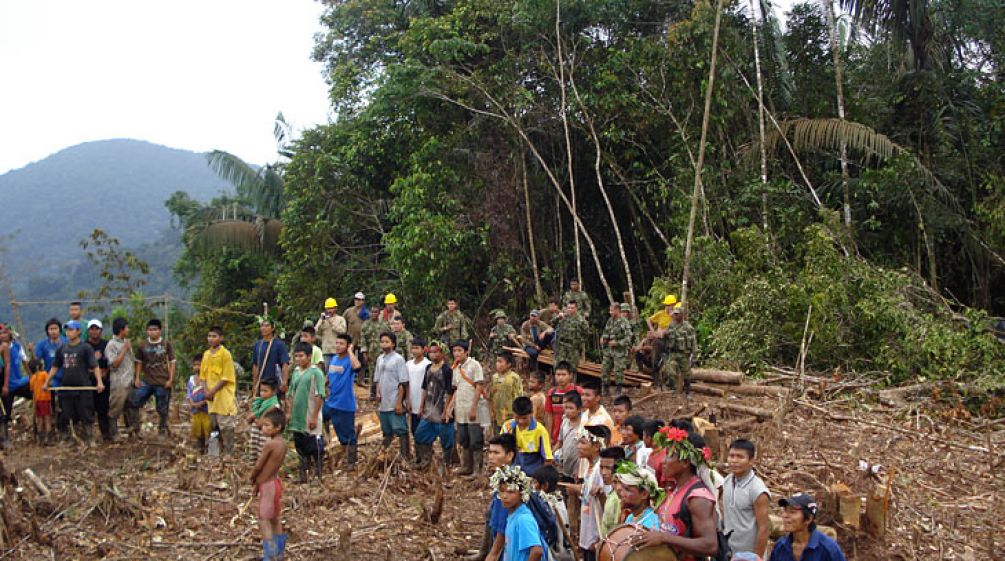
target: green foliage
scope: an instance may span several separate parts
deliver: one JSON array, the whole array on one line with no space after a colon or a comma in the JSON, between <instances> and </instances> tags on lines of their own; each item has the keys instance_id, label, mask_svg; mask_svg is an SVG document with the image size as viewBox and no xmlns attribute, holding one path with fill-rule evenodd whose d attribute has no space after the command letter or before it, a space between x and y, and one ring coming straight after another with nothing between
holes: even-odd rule
<instances>
[{"instance_id":1,"label":"green foliage","mask_svg":"<svg viewBox=\"0 0 1005 561\"><path fill-rule=\"evenodd\" d=\"M88 237L78 242L88 260L97 268L102 284L92 293L84 293L80 295L95 299L114 298L126 298L138 292L147 282L146 277L150 271L149 264L131 251L122 248L119 240L101 229L95 228Z\"/></svg>"}]
</instances>

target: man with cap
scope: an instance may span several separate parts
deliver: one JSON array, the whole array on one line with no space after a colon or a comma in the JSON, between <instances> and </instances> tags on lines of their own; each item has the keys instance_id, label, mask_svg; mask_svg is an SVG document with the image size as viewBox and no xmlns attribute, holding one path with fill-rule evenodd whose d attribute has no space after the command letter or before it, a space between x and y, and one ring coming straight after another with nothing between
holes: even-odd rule
<instances>
[{"instance_id":1,"label":"man with cap","mask_svg":"<svg viewBox=\"0 0 1005 561\"><path fill-rule=\"evenodd\" d=\"M665 381L662 376L662 364L664 357L664 345L663 336L672 323L672 310L677 301L676 295L666 294L662 302L662 308L650 316L646 318L644 322L646 330L645 335L636 347L636 361L640 368L651 373L654 379L654 383L657 389L662 389Z\"/></svg>"},{"instance_id":2,"label":"man with cap","mask_svg":"<svg viewBox=\"0 0 1005 561\"><path fill-rule=\"evenodd\" d=\"M845 561L845 557L840 547L835 541L818 530L815 521L818 510L817 504L811 495L798 493L792 496L778 500L778 505L783 508L782 517L785 535L776 542L770 555L771 561Z\"/></svg>"},{"instance_id":3,"label":"man with cap","mask_svg":"<svg viewBox=\"0 0 1005 561\"><path fill-rule=\"evenodd\" d=\"M566 310L556 318L555 364L565 361L569 363L574 369L578 368L579 363L583 357L589 332L589 326L584 318L578 312L578 304L576 300L571 300L566 305Z\"/></svg>"},{"instance_id":4,"label":"man with cap","mask_svg":"<svg viewBox=\"0 0 1005 561\"><path fill-rule=\"evenodd\" d=\"M64 415L78 437L87 445L91 444L92 428L94 420L94 396L95 390L100 393L105 391L100 372L94 372L95 384L91 390L91 372L98 368L93 348L81 339L81 325L79 321L71 320L63 325L68 341L56 351L56 355L48 374L44 389L49 389L58 370L63 369L61 401ZM71 388L83 388L78 390Z\"/></svg>"},{"instance_id":5,"label":"man with cap","mask_svg":"<svg viewBox=\"0 0 1005 561\"><path fill-rule=\"evenodd\" d=\"M468 326L470 321L459 309L457 299L453 297L449 297L446 302L446 310L442 311L437 317L435 321L434 328L435 335L449 341L464 340L469 340L469 334Z\"/></svg>"},{"instance_id":6,"label":"man with cap","mask_svg":"<svg viewBox=\"0 0 1005 561\"><path fill-rule=\"evenodd\" d=\"M346 310L343 316L346 322L347 331L354 342L359 343L361 339L361 333L363 324L370 316L369 310L366 306L365 301L365 296L361 291L354 294L354 304Z\"/></svg>"},{"instance_id":7,"label":"man with cap","mask_svg":"<svg viewBox=\"0 0 1005 561\"><path fill-rule=\"evenodd\" d=\"M689 395L690 389L691 368L694 353L697 349L696 334L694 329L684 317L684 308L682 303L677 303L673 309L673 322L664 333L663 337L665 356L663 367L663 378L668 381L674 381L676 392L682 392L685 396Z\"/></svg>"},{"instance_id":8,"label":"man with cap","mask_svg":"<svg viewBox=\"0 0 1005 561\"><path fill-rule=\"evenodd\" d=\"M337 335L343 333L347 333L347 320L342 316L338 314L338 305L335 298L329 297L324 302L324 311L313 326L317 336L320 340L325 366L329 363L331 359L336 353L336 343Z\"/></svg>"},{"instance_id":9,"label":"man with cap","mask_svg":"<svg viewBox=\"0 0 1005 561\"><path fill-rule=\"evenodd\" d=\"M622 316L622 311L630 311L630 304L624 304L612 303L609 308L610 317L606 323L600 339L603 360L601 368L602 390L603 395L608 395L612 372L616 383L618 395L620 396L624 379L624 373L628 363L628 354L632 340L632 328L627 319Z\"/></svg>"},{"instance_id":10,"label":"man with cap","mask_svg":"<svg viewBox=\"0 0 1005 561\"><path fill-rule=\"evenodd\" d=\"M545 348L550 347L554 337L554 329L549 325L540 320L540 310L534 308L530 313L529 319L521 324L520 337L524 351L528 354L529 360L529 368L531 372L537 371L538 367L537 359L540 352Z\"/></svg>"},{"instance_id":11,"label":"man with cap","mask_svg":"<svg viewBox=\"0 0 1005 561\"><path fill-rule=\"evenodd\" d=\"M571 302L576 302L580 314L584 319L588 320L590 316L591 306L589 295L581 290L581 285L578 279L574 278L570 280L570 289L564 293L562 300L562 305L566 306Z\"/></svg>"},{"instance_id":12,"label":"man with cap","mask_svg":"<svg viewBox=\"0 0 1005 561\"><path fill-rule=\"evenodd\" d=\"M105 352L108 341L102 338L103 324L99 319L91 319L87 324L87 343L93 348L98 367L92 375L92 384L97 385L96 375L103 375L102 382L106 390L95 395L94 407L100 431L105 441L113 441L114 433L110 423L118 421L109 417L110 390L108 362Z\"/></svg>"},{"instance_id":13,"label":"man with cap","mask_svg":"<svg viewBox=\"0 0 1005 561\"><path fill-rule=\"evenodd\" d=\"M508 346L521 347L520 341L516 331L507 321L507 317L506 312L501 309L495 309L490 313L495 323L491 329L489 335L489 356L492 360L504 351L503 347Z\"/></svg>"}]
</instances>

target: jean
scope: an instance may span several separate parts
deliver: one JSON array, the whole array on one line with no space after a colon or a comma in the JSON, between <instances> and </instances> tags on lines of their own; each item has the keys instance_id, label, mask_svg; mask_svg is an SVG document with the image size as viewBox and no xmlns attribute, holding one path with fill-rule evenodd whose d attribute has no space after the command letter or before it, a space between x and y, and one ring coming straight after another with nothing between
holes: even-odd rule
<instances>
[{"instance_id":1,"label":"jean","mask_svg":"<svg viewBox=\"0 0 1005 561\"><path fill-rule=\"evenodd\" d=\"M344 446L357 445L357 437L355 429L355 412L344 411L332 408L325 405L322 412L324 423L331 422L339 442Z\"/></svg>"},{"instance_id":2,"label":"jean","mask_svg":"<svg viewBox=\"0 0 1005 561\"><path fill-rule=\"evenodd\" d=\"M160 428L166 428L171 394L170 390L161 385L143 383L140 388L138 388L133 392L132 399L132 406L137 409L142 409L151 397L155 397L156 405L156 411L160 419Z\"/></svg>"},{"instance_id":3,"label":"jean","mask_svg":"<svg viewBox=\"0 0 1005 561\"><path fill-rule=\"evenodd\" d=\"M398 415L393 411L382 411L378 413L382 432L385 437L394 436L408 435L408 429L405 414Z\"/></svg>"},{"instance_id":4,"label":"jean","mask_svg":"<svg viewBox=\"0 0 1005 561\"><path fill-rule=\"evenodd\" d=\"M427 444L432 445L438 437L441 445L446 455L453 448L455 441L455 426L452 422L444 423L435 423L425 419L421 419L414 436L417 444Z\"/></svg>"}]
</instances>

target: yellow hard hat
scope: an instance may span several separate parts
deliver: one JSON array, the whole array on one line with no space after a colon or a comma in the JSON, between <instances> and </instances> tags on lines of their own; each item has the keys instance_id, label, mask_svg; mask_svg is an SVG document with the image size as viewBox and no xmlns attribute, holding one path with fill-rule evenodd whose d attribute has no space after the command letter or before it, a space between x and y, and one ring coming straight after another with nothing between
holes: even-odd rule
<instances>
[{"instance_id":1,"label":"yellow hard hat","mask_svg":"<svg viewBox=\"0 0 1005 561\"><path fill-rule=\"evenodd\" d=\"M396 296L392 293L388 293L385 297L384 300L384 304L396 304L397 300Z\"/></svg>"},{"instance_id":2,"label":"yellow hard hat","mask_svg":"<svg viewBox=\"0 0 1005 561\"><path fill-rule=\"evenodd\" d=\"M324 307L327 308L336 308L338 305L336 299L330 297L325 300Z\"/></svg>"},{"instance_id":3,"label":"yellow hard hat","mask_svg":"<svg viewBox=\"0 0 1005 561\"><path fill-rule=\"evenodd\" d=\"M672 313L675 314L682 314L683 312L683 304L679 302L673 307Z\"/></svg>"},{"instance_id":4,"label":"yellow hard hat","mask_svg":"<svg viewBox=\"0 0 1005 561\"><path fill-rule=\"evenodd\" d=\"M663 301L663 305L666 306L670 306L676 304L677 304L677 299L675 295L669 294L667 295L666 295Z\"/></svg>"}]
</instances>

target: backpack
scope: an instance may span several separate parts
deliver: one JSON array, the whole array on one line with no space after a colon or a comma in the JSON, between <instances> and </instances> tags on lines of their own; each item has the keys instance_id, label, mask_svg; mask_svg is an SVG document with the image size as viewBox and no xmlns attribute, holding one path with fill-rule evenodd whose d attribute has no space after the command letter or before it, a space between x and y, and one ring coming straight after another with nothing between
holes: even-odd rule
<instances>
[{"instance_id":1,"label":"backpack","mask_svg":"<svg viewBox=\"0 0 1005 561\"><path fill-rule=\"evenodd\" d=\"M704 486L703 482L700 480L687 489L682 497L680 510L677 517L685 524L686 529L685 536L691 537L692 529L692 522L688 504L688 500L693 491L700 485ZM715 561L730 561L728 540L729 536L724 534L718 527L718 523L715 524L716 529L717 551L716 553L706 558Z\"/></svg>"},{"instance_id":2,"label":"backpack","mask_svg":"<svg viewBox=\"0 0 1005 561\"><path fill-rule=\"evenodd\" d=\"M558 528L555 516L550 505L541 498L537 492L532 492L531 497L527 505L534 517L543 538L549 549L554 549L559 542Z\"/></svg>"}]
</instances>

